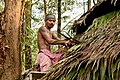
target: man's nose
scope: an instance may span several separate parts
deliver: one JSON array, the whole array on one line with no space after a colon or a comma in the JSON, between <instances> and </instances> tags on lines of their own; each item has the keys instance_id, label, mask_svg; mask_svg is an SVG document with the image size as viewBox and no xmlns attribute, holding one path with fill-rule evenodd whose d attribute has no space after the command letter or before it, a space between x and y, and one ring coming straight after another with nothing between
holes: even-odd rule
<instances>
[{"instance_id":1,"label":"man's nose","mask_svg":"<svg viewBox=\"0 0 120 80\"><path fill-rule=\"evenodd\" d=\"M56 22L52 21L50 22L53 24Z\"/></svg>"}]
</instances>

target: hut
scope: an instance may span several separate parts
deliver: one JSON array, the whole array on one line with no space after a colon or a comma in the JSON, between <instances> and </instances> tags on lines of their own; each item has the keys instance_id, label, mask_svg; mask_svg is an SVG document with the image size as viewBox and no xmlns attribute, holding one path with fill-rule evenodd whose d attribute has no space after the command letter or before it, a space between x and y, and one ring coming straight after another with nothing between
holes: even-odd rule
<instances>
[{"instance_id":1,"label":"hut","mask_svg":"<svg viewBox=\"0 0 120 80\"><path fill-rule=\"evenodd\" d=\"M66 52L63 53L65 53L62 60L61 60L52 66L51 67L48 72L47 74L42 77L42 80L120 80L120 0L103 0L103 1L95 6L90 10L84 14L77 20L75 22L73 26L74 29L76 33L76 39L78 40L85 41L82 43L77 44L72 47Z\"/></svg>"}]
</instances>

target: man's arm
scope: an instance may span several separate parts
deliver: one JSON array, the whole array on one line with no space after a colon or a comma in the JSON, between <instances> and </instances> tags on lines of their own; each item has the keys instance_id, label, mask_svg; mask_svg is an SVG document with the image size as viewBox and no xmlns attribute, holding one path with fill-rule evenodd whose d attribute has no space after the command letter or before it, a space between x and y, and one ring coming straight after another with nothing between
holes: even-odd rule
<instances>
[{"instance_id":1,"label":"man's arm","mask_svg":"<svg viewBox=\"0 0 120 80\"><path fill-rule=\"evenodd\" d=\"M54 33L55 32L51 32L52 34L52 39L56 39L59 40L61 39L57 37Z\"/></svg>"},{"instance_id":2,"label":"man's arm","mask_svg":"<svg viewBox=\"0 0 120 80\"><path fill-rule=\"evenodd\" d=\"M58 44L65 45L66 41L62 40L51 39L53 38L51 37L50 33L48 33L46 28L45 27L41 27L39 31L40 31L40 32L44 38L49 44L56 45Z\"/></svg>"}]
</instances>

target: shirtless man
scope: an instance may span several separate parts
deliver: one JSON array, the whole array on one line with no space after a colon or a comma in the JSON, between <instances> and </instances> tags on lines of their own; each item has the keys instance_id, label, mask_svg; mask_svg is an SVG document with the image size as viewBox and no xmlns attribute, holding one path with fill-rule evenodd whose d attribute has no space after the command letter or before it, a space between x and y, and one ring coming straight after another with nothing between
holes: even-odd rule
<instances>
[{"instance_id":1,"label":"shirtless man","mask_svg":"<svg viewBox=\"0 0 120 80\"><path fill-rule=\"evenodd\" d=\"M59 60L60 60L60 59L62 56L62 54L55 54L51 53L50 46L51 45L64 45L71 44L69 40L67 41L65 41L61 40L57 37L50 31L53 27L55 24L55 20L56 22L55 16L52 14L48 14L47 16L46 14L45 22L45 26L40 27L38 33L38 42L39 54L37 56L37 65L38 63L40 67L39 68L41 72L43 72L47 70L51 65Z\"/></svg>"}]
</instances>

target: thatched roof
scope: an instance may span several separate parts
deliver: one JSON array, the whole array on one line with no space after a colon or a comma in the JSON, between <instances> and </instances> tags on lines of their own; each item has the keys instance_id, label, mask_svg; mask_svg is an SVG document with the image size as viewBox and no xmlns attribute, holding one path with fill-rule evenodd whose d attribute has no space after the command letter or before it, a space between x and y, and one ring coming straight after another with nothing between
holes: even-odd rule
<instances>
[{"instance_id":1,"label":"thatched roof","mask_svg":"<svg viewBox=\"0 0 120 80\"><path fill-rule=\"evenodd\" d=\"M88 29L88 28L92 23L94 19L109 13L116 10L120 9L120 0L105 0L102 2L97 4L92 8L84 14L76 21L75 20L74 27L76 30L75 30L77 34L81 34L82 33L86 30Z\"/></svg>"},{"instance_id":2,"label":"thatched roof","mask_svg":"<svg viewBox=\"0 0 120 80\"><path fill-rule=\"evenodd\" d=\"M48 72L42 79L43 80L120 80L120 11L117 7L113 10L105 14L105 13L101 15L98 13L94 11L100 8L99 7L99 6L103 8L101 5L104 3L104 5L106 4L110 7L114 5L113 4L112 2L111 6L107 3L108 1L110 5L110 2L112 0L108 0L104 1L95 8L92 9L81 17L77 22L78 22L81 20L82 20L81 22L76 24L78 28L78 29L85 28L83 32L85 33L80 37L77 39L84 41L85 41L85 43L81 43L76 45L72 47L67 51L63 57L63 59L58 62L51 67ZM115 4L119 7L120 2L116 0L118 3ZM94 12L96 16L93 16L93 10ZM92 16L92 17L90 16L91 14ZM102 13L105 11L101 12Z\"/></svg>"}]
</instances>

